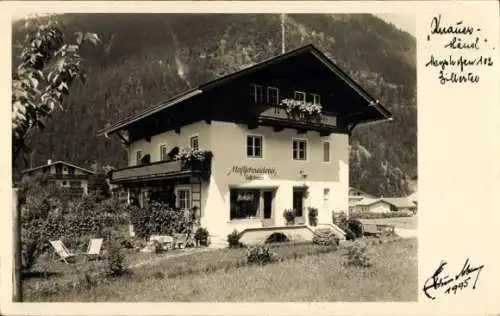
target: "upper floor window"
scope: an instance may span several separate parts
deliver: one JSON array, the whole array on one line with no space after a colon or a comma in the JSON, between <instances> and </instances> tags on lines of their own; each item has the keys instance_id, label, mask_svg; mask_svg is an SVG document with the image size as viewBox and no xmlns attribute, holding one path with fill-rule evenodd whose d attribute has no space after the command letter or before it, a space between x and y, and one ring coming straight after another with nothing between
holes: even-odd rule
<instances>
[{"instance_id":1,"label":"upper floor window","mask_svg":"<svg viewBox=\"0 0 500 316\"><path fill-rule=\"evenodd\" d=\"M321 100L320 95L316 94L311 94L312 98L313 105L314 104L320 105L321 104Z\"/></svg>"},{"instance_id":2,"label":"upper floor window","mask_svg":"<svg viewBox=\"0 0 500 316\"><path fill-rule=\"evenodd\" d=\"M247 136L247 156L249 157L258 158L262 158L263 149L262 148L263 141L262 140L262 136Z\"/></svg>"},{"instance_id":3,"label":"upper floor window","mask_svg":"<svg viewBox=\"0 0 500 316\"><path fill-rule=\"evenodd\" d=\"M141 164L142 154L142 150L137 150L136 153L136 158L135 156L136 160L136 165L140 165Z\"/></svg>"},{"instance_id":4,"label":"upper floor window","mask_svg":"<svg viewBox=\"0 0 500 316\"><path fill-rule=\"evenodd\" d=\"M185 209L191 209L191 193L190 189L186 188L181 188L183 189L177 189L177 203L179 208L184 210Z\"/></svg>"},{"instance_id":5,"label":"upper floor window","mask_svg":"<svg viewBox=\"0 0 500 316\"><path fill-rule=\"evenodd\" d=\"M300 101L305 102L306 100L306 93L301 91L295 91L294 94L294 99Z\"/></svg>"},{"instance_id":6,"label":"upper floor window","mask_svg":"<svg viewBox=\"0 0 500 316\"><path fill-rule=\"evenodd\" d=\"M275 87L268 87L267 90L267 100L268 104L277 105L279 104L279 89Z\"/></svg>"},{"instance_id":7,"label":"upper floor window","mask_svg":"<svg viewBox=\"0 0 500 316\"><path fill-rule=\"evenodd\" d=\"M257 85L253 84L251 85L250 86L250 100L254 103L262 103L264 100L263 88L261 85Z\"/></svg>"},{"instance_id":8,"label":"upper floor window","mask_svg":"<svg viewBox=\"0 0 500 316\"><path fill-rule=\"evenodd\" d=\"M293 159L296 160L306 160L307 158L307 144L306 140L293 140Z\"/></svg>"},{"instance_id":9,"label":"upper floor window","mask_svg":"<svg viewBox=\"0 0 500 316\"><path fill-rule=\"evenodd\" d=\"M57 175L61 175L62 173L62 167L61 165L57 165L55 166L56 174Z\"/></svg>"},{"instance_id":10,"label":"upper floor window","mask_svg":"<svg viewBox=\"0 0 500 316\"><path fill-rule=\"evenodd\" d=\"M68 174L70 175L74 175L75 173L75 168L73 167L69 167L68 170Z\"/></svg>"},{"instance_id":11,"label":"upper floor window","mask_svg":"<svg viewBox=\"0 0 500 316\"><path fill-rule=\"evenodd\" d=\"M160 145L160 160L162 161L167 160L168 155L167 150L167 146L165 144L161 144L163 145Z\"/></svg>"},{"instance_id":12,"label":"upper floor window","mask_svg":"<svg viewBox=\"0 0 500 316\"><path fill-rule=\"evenodd\" d=\"M199 138L196 134L196 136L191 136L190 139L190 148L193 150L198 150L199 148Z\"/></svg>"},{"instance_id":13,"label":"upper floor window","mask_svg":"<svg viewBox=\"0 0 500 316\"><path fill-rule=\"evenodd\" d=\"M324 141L323 144L323 162L330 162L330 142L326 141Z\"/></svg>"}]
</instances>

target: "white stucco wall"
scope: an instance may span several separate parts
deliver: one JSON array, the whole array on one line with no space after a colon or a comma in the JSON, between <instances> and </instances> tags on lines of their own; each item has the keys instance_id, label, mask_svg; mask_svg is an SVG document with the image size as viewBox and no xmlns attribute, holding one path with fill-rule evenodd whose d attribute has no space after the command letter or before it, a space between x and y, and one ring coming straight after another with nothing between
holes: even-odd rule
<instances>
[{"instance_id":1,"label":"white stucco wall","mask_svg":"<svg viewBox=\"0 0 500 316\"><path fill-rule=\"evenodd\" d=\"M318 222L331 223L331 210L347 210L348 204L348 136L341 134L333 134L327 137L322 137L316 132L309 132L305 134L297 134L296 130L286 129L280 132L275 132L269 127L259 127L253 130L249 130L243 125L221 122L212 122L210 133L212 141L211 149L214 154L210 184L205 192L206 202L205 215L202 220L202 225L208 227L210 232L216 235L225 236L234 229L240 230L251 227L262 227L260 220L230 220L229 187L266 188L277 188L274 201L274 208L273 221L275 225L284 225L283 211L287 208L292 208L293 187L305 184L310 188L304 207L304 216L307 222L307 207L318 207ZM261 179L248 181L245 177L232 171L233 166L263 167L276 169L276 175L265 176ZM263 158L248 158L246 151L246 138L248 134L263 136ZM294 138L307 139L308 161L299 161L293 160L292 151L292 142ZM330 163L323 163L323 148L322 141L330 141ZM324 203L324 188L329 190L328 201ZM302 179L301 172L308 176Z\"/></svg>"},{"instance_id":2,"label":"white stucco wall","mask_svg":"<svg viewBox=\"0 0 500 316\"><path fill-rule=\"evenodd\" d=\"M327 137L322 137L316 132L309 132L298 135L296 130L288 129L275 133L271 127L259 127L250 131L246 126L232 123L212 121L212 123L200 122L184 126L178 135L172 131L152 136L150 142L140 140L132 143L129 148L129 166L135 165L136 150L142 150L142 155L151 154L151 162L160 161L160 145L167 144L167 154L173 147L185 148L189 147L189 138L194 135L199 135L199 148L213 151L212 170L210 180L201 186L201 225L207 228L211 234L225 239L226 235L235 229L240 231L246 228L262 227L261 219L239 220L230 220L230 187L251 188L277 188L274 199L272 225L284 225L283 211L287 208L292 208L293 186L308 185L309 193L305 202L304 218L307 222L307 206L318 207L318 223L331 223L331 210L348 210L348 136L343 134L333 134ZM257 167L275 168L276 174L270 176L266 175L256 180L247 180L243 175L233 172L233 166ZM249 134L263 136L263 158L248 158L246 150L246 139ZM293 161L291 140L295 138L307 140L307 161ZM323 141L330 141L330 162L323 162ZM324 189L329 189L328 199L325 204ZM300 172L308 176L303 179Z\"/></svg>"},{"instance_id":3,"label":"white stucco wall","mask_svg":"<svg viewBox=\"0 0 500 316\"><path fill-rule=\"evenodd\" d=\"M134 166L136 163L136 151L142 150L142 157L149 153L151 157L151 162L160 161L160 146L164 144L167 146L167 155L174 147L178 147L180 149L189 147L189 140L191 136L198 135L199 137L199 149L210 149L211 141L209 130L210 125L203 121L187 125L181 128L179 134L175 133L173 130L152 136L150 142L148 142L144 139L136 141L130 144L128 153L129 161L129 166Z\"/></svg>"}]
</instances>

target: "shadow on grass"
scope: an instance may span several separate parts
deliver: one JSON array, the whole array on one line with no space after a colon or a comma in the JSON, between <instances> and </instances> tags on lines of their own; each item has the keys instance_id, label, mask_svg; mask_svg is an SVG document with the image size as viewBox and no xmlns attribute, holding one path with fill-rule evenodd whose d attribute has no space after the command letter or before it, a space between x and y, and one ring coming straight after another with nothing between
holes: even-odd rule
<instances>
[{"instance_id":1,"label":"shadow on grass","mask_svg":"<svg viewBox=\"0 0 500 316\"><path fill-rule=\"evenodd\" d=\"M23 280L36 279L47 279L51 277L54 277L63 275L63 273L59 272L36 271L35 271L26 271L22 272L22 278Z\"/></svg>"}]
</instances>

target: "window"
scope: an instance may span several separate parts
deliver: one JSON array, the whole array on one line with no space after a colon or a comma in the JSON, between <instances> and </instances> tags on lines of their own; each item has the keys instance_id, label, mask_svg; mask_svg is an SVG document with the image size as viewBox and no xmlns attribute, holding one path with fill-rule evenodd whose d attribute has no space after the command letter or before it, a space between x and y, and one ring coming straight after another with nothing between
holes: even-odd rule
<instances>
[{"instance_id":1,"label":"window","mask_svg":"<svg viewBox=\"0 0 500 316\"><path fill-rule=\"evenodd\" d=\"M321 100L320 95L316 94L311 94L312 96L312 100L313 104L321 105L319 104L321 104Z\"/></svg>"},{"instance_id":2,"label":"window","mask_svg":"<svg viewBox=\"0 0 500 316\"><path fill-rule=\"evenodd\" d=\"M274 87L268 87L267 90L267 100L268 104L274 105L278 105L279 103L279 89Z\"/></svg>"},{"instance_id":3,"label":"window","mask_svg":"<svg viewBox=\"0 0 500 316\"><path fill-rule=\"evenodd\" d=\"M136 165L140 165L141 163L142 154L142 150L137 150L136 153Z\"/></svg>"},{"instance_id":4,"label":"window","mask_svg":"<svg viewBox=\"0 0 500 316\"><path fill-rule=\"evenodd\" d=\"M307 142L304 140L293 140L293 159L296 160L306 160L307 158Z\"/></svg>"},{"instance_id":5,"label":"window","mask_svg":"<svg viewBox=\"0 0 500 316\"><path fill-rule=\"evenodd\" d=\"M328 141L324 141L323 144L323 162L330 162L330 143Z\"/></svg>"},{"instance_id":6,"label":"window","mask_svg":"<svg viewBox=\"0 0 500 316\"><path fill-rule=\"evenodd\" d=\"M70 175L74 175L75 173L75 168L71 167L69 167L68 170L68 174Z\"/></svg>"},{"instance_id":7,"label":"window","mask_svg":"<svg viewBox=\"0 0 500 316\"><path fill-rule=\"evenodd\" d=\"M162 161L167 160L168 155L167 154L167 146L165 144L161 144L163 145L160 145L160 160Z\"/></svg>"},{"instance_id":8,"label":"window","mask_svg":"<svg viewBox=\"0 0 500 316\"><path fill-rule=\"evenodd\" d=\"M61 165L57 165L56 167L55 165L56 175L62 175L62 167Z\"/></svg>"},{"instance_id":9,"label":"window","mask_svg":"<svg viewBox=\"0 0 500 316\"><path fill-rule=\"evenodd\" d=\"M189 189L178 189L177 192L177 204L180 209L191 209L191 193Z\"/></svg>"},{"instance_id":10,"label":"window","mask_svg":"<svg viewBox=\"0 0 500 316\"><path fill-rule=\"evenodd\" d=\"M198 150L199 148L199 137L197 136L194 136L190 137L190 148L194 150Z\"/></svg>"},{"instance_id":11,"label":"window","mask_svg":"<svg viewBox=\"0 0 500 316\"><path fill-rule=\"evenodd\" d=\"M247 136L247 155L248 157L257 158L262 158L262 137L260 136Z\"/></svg>"},{"instance_id":12,"label":"window","mask_svg":"<svg viewBox=\"0 0 500 316\"><path fill-rule=\"evenodd\" d=\"M254 218L258 217L259 213L260 201L260 195L261 191L257 189L230 189L230 219L241 219Z\"/></svg>"},{"instance_id":13,"label":"window","mask_svg":"<svg viewBox=\"0 0 500 316\"><path fill-rule=\"evenodd\" d=\"M294 99L300 101L305 102L306 100L306 93L304 92L299 91L295 91L294 95Z\"/></svg>"},{"instance_id":14,"label":"window","mask_svg":"<svg viewBox=\"0 0 500 316\"><path fill-rule=\"evenodd\" d=\"M250 100L254 103L261 103L264 101L263 88L261 85L257 85L253 84L250 87Z\"/></svg>"},{"instance_id":15,"label":"window","mask_svg":"<svg viewBox=\"0 0 500 316\"><path fill-rule=\"evenodd\" d=\"M62 185L65 186L67 185L67 181L62 181Z\"/></svg>"}]
</instances>

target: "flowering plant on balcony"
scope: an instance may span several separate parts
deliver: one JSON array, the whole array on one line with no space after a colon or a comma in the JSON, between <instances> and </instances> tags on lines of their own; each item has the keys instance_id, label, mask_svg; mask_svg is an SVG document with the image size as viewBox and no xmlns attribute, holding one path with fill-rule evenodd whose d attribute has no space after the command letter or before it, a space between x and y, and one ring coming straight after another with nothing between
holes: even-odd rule
<instances>
[{"instance_id":1,"label":"flowering plant on balcony","mask_svg":"<svg viewBox=\"0 0 500 316\"><path fill-rule=\"evenodd\" d=\"M281 102L281 106L285 107L285 110L289 116L290 115L294 117L302 117L307 120L314 119L319 120L321 115L322 107L321 105L315 103L303 101L292 99L283 99Z\"/></svg>"},{"instance_id":2,"label":"flowering plant on balcony","mask_svg":"<svg viewBox=\"0 0 500 316\"><path fill-rule=\"evenodd\" d=\"M212 152L208 150L193 149L189 148L184 148L175 156L175 160L181 160L183 165L183 166L187 167L191 166L195 163L202 163L209 162L213 156Z\"/></svg>"}]
</instances>

